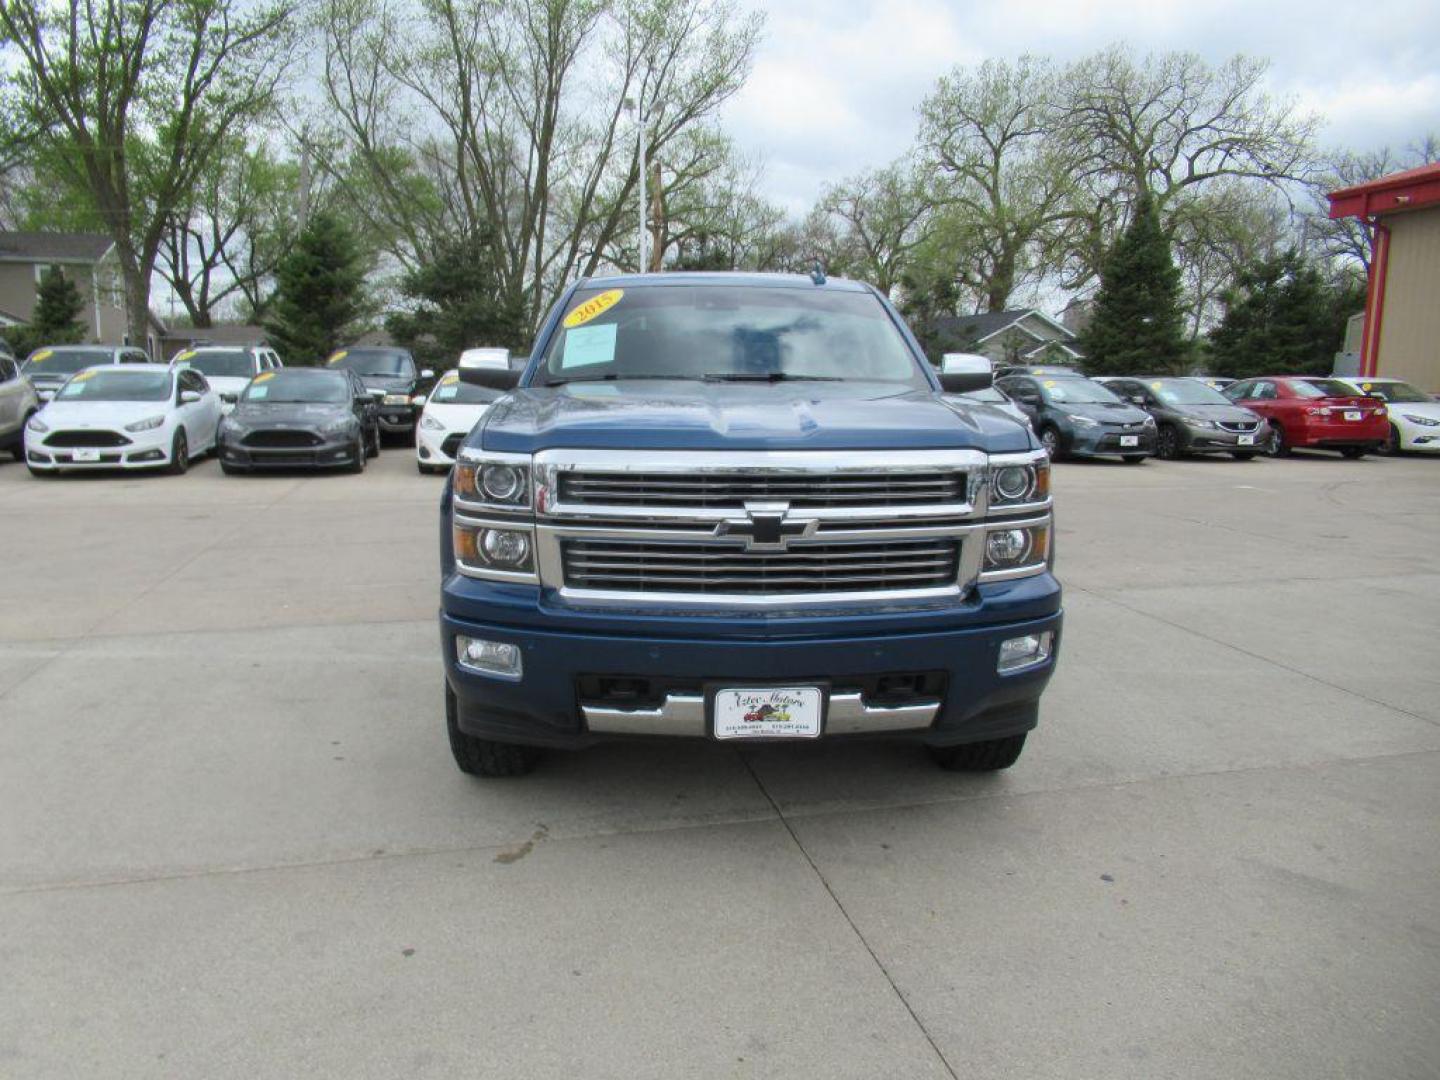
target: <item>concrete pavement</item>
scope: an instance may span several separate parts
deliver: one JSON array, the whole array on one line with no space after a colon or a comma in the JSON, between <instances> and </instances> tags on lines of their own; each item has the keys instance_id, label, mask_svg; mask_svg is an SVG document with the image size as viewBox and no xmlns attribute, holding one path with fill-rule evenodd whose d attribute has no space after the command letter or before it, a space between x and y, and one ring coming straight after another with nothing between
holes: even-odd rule
<instances>
[{"instance_id":1,"label":"concrete pavement","mask_svg":"<svg viewBox=\"0 0 1440 1080\"><path fill-rule=\"evenodd\" d=\"M1440 1069L1440 664L1440 462L1303 455L1289 461L1061 465L1056 471L1060 572L1068 590L1065 655L1024 758L1000 777L946 775L912 747L623 746L552 758L523 782L479 783L453 769L444 738L435 629L437 478L419 477L407 451L389 448L364 476L224 478L210 461L183 477L34 480L12 463L0 472L0 1077L1205 1077L1437 1077Z\"/></svg>"}]
</instances>

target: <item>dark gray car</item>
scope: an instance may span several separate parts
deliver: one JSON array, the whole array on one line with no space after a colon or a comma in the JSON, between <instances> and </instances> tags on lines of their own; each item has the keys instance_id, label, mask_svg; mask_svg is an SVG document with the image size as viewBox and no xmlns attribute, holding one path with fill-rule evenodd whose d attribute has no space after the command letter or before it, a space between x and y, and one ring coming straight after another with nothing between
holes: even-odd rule
<instances>
[{"instance_id":1,"label":"dark gray car","mask_svg":"<svg viewBox=\"0 0 1440 1080\"><path fill-rule=\"evenodd\" d=\"M1071 456L1081 457L1120 456L1128 464L1137 464L1155 453L1156 423L1146 412L1120 399L1112 391L1096 381L1078 375L1014 375L996 380L996 385L1027 414L1034 429L1053 460Z\"/></svg>"},{"instance_id":2,"label":"dark gray car","mask_svg":"<svg viewBox=\"0 0 1440 1080\"><path fill-rule=\"evenodd\" d=\"M346 468L357 473L363 470L367 458L379 453L380 439L377 403L357 375L350 371L289 368L259 373L241 394L234 410L220 423L218 443L222 471L232 473L267 467Z\"/></svg>"},{"instance_id":3,"label":"dark gray car","mask_svg":"<svg viewBox=\"0 0 1440 1080\"><path fill-rule=\"evenodd\" d=\"M1111 377L1101 380L1124 399L1149 413L1157 423L1157 455L1163 459L1174 459L1187 454L1228 453L1240 460L1247 460L1264 451L1269 439L1269 427L1259 415L1233 403L1222 394L1199 380L1181 377Z\"/></svg>"}]
</instances>

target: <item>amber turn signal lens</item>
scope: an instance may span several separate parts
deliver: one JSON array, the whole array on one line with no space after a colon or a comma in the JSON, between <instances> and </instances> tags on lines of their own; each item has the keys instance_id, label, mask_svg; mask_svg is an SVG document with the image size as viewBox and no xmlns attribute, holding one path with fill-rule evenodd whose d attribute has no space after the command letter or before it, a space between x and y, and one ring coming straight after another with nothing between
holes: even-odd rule
<instances>
[{"instance_id":1,"label":"amber turn signal lens","mask_svg":"<svg viewBox=\"0 0 1440 1080\"><path fill-rule=\"evenodd\" d=\"M477 495L476 479L477 467L472 465L457 464L452 471L454 487L455 492L459 494L472 497Z\"/></svg>"},{"instance_id":2,"label":"amber turn signal lens","mask_svg":"<svg viewBox=\"0 0 1440 1080\"><path fill-rule=\"evenodd\" d=\"M465 563L476 564L480 562L476 544L476 531L455 525L453 529L453 543L455 555L458 560Z\"/></svg>"},{"instance_id":3,"label":"amber turn signal lens","mask_svg":"<svg viewBox=\"0 0 1440 1080\"><path fill-rule=\"evenodd\" d=\"M1039 501L1048 497L1050 493L1050 467L1048 462L1038 462L1035 467L1035 483L1033 496L1034 500Z\"/></svg>"}]
</instances>

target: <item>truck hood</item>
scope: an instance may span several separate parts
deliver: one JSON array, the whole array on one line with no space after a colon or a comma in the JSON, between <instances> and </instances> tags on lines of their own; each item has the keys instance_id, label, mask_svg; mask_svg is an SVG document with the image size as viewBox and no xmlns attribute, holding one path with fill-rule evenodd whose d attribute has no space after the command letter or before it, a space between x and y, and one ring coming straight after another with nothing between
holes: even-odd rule
<instances>
[{"instance_id":1,"label":"truck hood","mask_svg":"<svg viewBox=\"0 0 1440 1080\"><path fill-rule=\"evenodd\" d=\"M995 453L1031 449L1030 433L1017 422L989 408L951 403L928 391L867 382L754 384L671 380L640 380L624 382L592 382L517 389L491 406L475 438L485 450L528 453L551 448L733 450L814 449L984 449Z\"/></svg>"}]
</instances>

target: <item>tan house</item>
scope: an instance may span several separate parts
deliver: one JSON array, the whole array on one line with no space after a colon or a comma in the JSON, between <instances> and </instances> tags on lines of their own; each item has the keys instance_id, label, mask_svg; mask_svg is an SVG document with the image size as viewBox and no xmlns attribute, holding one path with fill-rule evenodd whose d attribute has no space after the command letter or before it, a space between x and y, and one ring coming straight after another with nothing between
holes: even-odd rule
<instances>
[{"instance_id":1,"label":"tan house","mask_svg":"<svg viewBox=\"0 0 1440 1080\"><path fill-rule=\"evenodd\" d=\"M1402 378L1429 392L1440 391L1440 237L1440 167L1439 163L1401 172L1329 194L1330 218L1357 217L1372 229L1372 255L1357 374Z\"/></svg>"},{"instance_id":2,"label":"tan house","mask_svg":"<svg viewBox=\"0 0 1440 1080\"><path fill-rule=\"evenodd\" d=\"M39 280L47 269L55 266L78 287L85 305L81 316L88 340L103 343L126 344L127 326L122 279L113 241L101 234L41 232L0 232L0 327L27 323L35 310ZM158 358L165 327L152 315L150 332L144 345L152 357Z\"/></svg>"},{"instance_id":3,"label":"tan house","mask_svg":"<svg viewBox=\"0 0 1440 1080\"><path fill-rule=\"evenodd\" d=\"M1015 309L957 317L945 317L935 320L930 335L943 351L961 351L985 355L998 364L1003 363L1072 365L1082 358L1077 342L1077 335L1067 326L1036 309Z\"/></svg>"}]
</instances>

